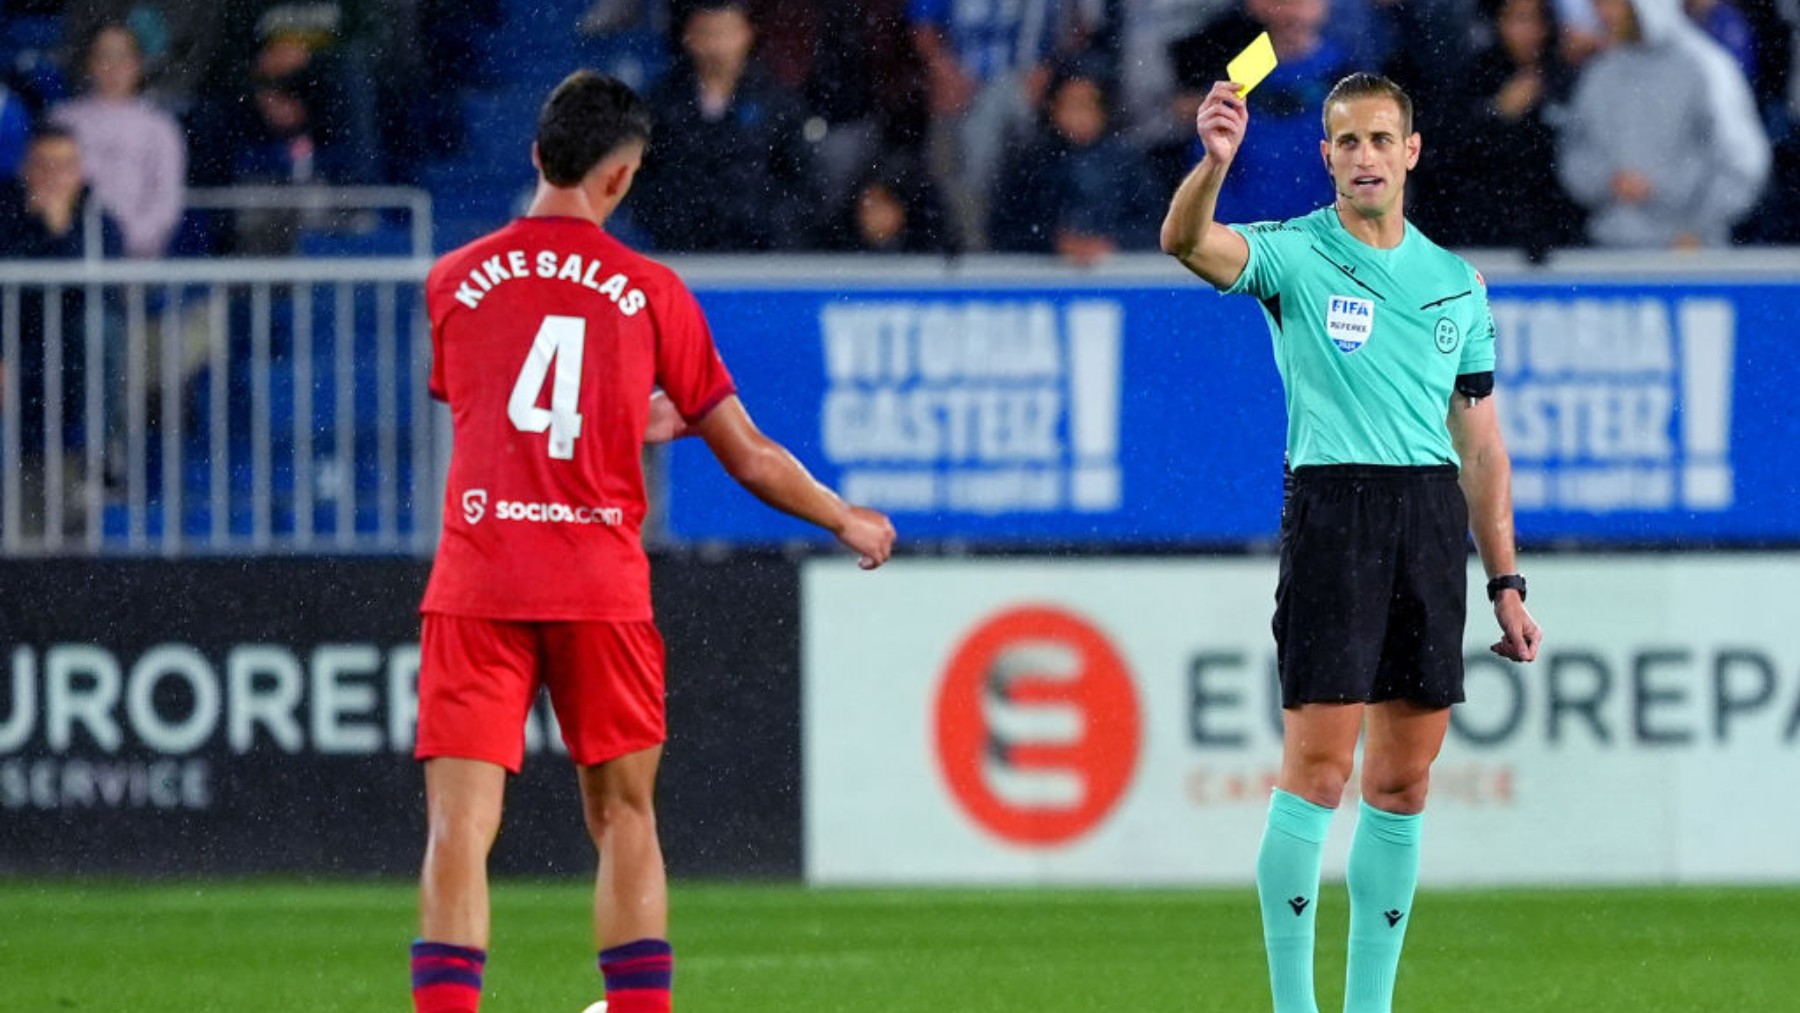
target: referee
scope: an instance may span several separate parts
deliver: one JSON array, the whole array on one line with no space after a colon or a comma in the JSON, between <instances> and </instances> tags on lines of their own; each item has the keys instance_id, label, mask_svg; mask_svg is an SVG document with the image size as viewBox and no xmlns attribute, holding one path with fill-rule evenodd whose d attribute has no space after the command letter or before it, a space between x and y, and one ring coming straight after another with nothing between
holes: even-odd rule
<instances>
[{"instance_id":1,"label":"referee","mask_svg":"<svg viewBox=\"0 0 1800 1013\"><path fill-rule=\"evenodd\" d=\"M1435 245L1405 221L1404 186L1421 153L1409 96L1385 77L1355 73L1339 81L1325 99L1320 154L1336 193L1333 205L1288 221L1229 227L1214 221L1220 186L1247 132L1248 108L1232 83L1215 83L1195 119L1205 156L1177 189L1162 227L1161 247L1218 290L1255 296L1263 307L1285 391L1290 479L1283 515L1274 629L1283 699L1284 749L1256 869L1275 1013L1316 1013L1312 963L1322 841L1351 774L1359 733L1364 737L1360 812L1347 867L1351 903L1345 1013L1388 1013L1411 909L1429 772L1447 730L1450 705L1462 701L1468 531L1473 531L1502 637L1491 650L1515 662L1535 659L1542 633L1525 608L1526 580L1516 572L1508 459L1493 404L1494 326L1482 278L1467 262Z\"/></svg>"}]
</instances>

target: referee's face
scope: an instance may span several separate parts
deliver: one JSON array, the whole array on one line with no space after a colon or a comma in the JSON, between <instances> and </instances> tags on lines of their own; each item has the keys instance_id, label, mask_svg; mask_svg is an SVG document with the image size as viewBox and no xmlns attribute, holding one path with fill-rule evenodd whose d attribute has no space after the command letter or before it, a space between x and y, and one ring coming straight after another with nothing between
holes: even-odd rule
<instances>
[{"instance_id":1,"label":"referee's face","mask_svg":"<svg viewBox=\"0 0 1800 1013\"><path fill-rule=\"evenodd\" d=\"M1391 98L1379 96L1354 98L1333 103L1328 112L1329 135L1321 143L1321 151L1333 181L1339 206L1367 218L1380 218L1401 212L1407 173L1416 165L1420 150L1420 135L1407 132L1399 105Z\"/></svg>"}]
</instances>

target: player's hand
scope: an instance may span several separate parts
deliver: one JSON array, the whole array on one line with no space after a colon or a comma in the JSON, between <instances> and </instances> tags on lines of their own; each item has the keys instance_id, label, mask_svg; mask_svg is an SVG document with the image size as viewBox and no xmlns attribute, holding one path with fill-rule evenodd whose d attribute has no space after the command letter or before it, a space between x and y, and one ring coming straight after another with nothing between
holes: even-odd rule
<instances>
[{"instance_id":1,"label":"player's hand","mask_svg":"<svg viewBox=\"0 0 1800 1013\"><path fill-rule=\"evenodd\" d=\"M1489 648L1493 653L1516 662L1531 662L1537 655L1543 633L1516 593L1502 593L1495 602L1495 612L1503 637Z\"/></svg>"},{"instance_id":2,"label":"player's hand","mask_svg":"<svg viewBox=\"0 0 1800 1013\"><path fill-rule=\"evenodd\" d=\"M644 438L646 444L666 443L691 434L691 430L671 401L661 390L651 394L649 416Z\"/></svg>"},{"instance_id":3,"label":"player's hand","mask_svg":"<svg viewBox=\"0 0 1800 1013\"><path fill-rule=\"evenodd\" d=\"M1208 157L1226 165L1233 159L1245 136L1248 122L1247 102L1238 94L1238 85L1228 81L1216 82L1204 98L1196 115L1196 131Z\"/></svg>"},{"instance_id":4,"label":"player's hand","mask_svg":"<svg viewBox=\"0 0 1800 1013\"><path fill-rule=\"evenodd\" d=\"M877 511L852 505L848 510L846 520L836 535L841 544L859 555L859 566L867 571L877 568L890 558L896 534L893 524L887 516Z\"/></svg>"}]
</instances>

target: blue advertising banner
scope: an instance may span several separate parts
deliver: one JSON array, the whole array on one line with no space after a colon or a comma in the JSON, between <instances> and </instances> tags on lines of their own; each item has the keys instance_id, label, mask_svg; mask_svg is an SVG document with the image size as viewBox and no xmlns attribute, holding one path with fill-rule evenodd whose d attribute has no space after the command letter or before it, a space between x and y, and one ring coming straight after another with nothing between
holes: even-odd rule
<instances>
[{"instance_id":1,"label":"blue advertising banner","mask_svg":"<svg viewBox=\"0 0 1800 1013\"><path fill-rule=\"evenodd\" d=\"M1553 284L1495 286L1492 293L1497 330L1502 420L1514 466L1514 494L1519 534L1527 539L1657 544L1790 542L1800 539L1800 422L1787 406L1800 379L1800 363L1791 350L1800 313L1800 284Z\"/></svg>"},{"instance_id":2,"label":"blue advertising banner","mask_svg":"<svg viewBox=\"0 0 1800 1013\"><path fill-rule=\"evenodd\" d=\"M995 547L1268 545L1277 536L1285 415L1262 315L1252 299L1220 296L1199 282L1057 283L700 287L700 298L753 418L845 497L892 513L905 539ZM1490 288L1499 336L1499 403L1513 461L1520 538L1638 545L1690 541L1720 544L1800 540L1800 513L1789 505L1800 482L1800 424L1782 406L1800 377L1786 333L1800 317L1800 284L1627 284L1499 281ZM816 540L819 533L759 506L723 474L702 445L686 440L671 450L668 533L676 541L758 543Z\"/></svg>"}]
</instances>

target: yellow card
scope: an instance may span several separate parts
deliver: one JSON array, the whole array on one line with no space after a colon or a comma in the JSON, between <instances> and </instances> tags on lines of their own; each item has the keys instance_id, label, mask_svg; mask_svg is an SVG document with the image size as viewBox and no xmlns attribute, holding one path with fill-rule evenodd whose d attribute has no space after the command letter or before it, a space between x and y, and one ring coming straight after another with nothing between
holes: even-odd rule
<instances>
[{"instance_id":1,"label":"yellow card","mask_svg":"<svg viewBox=\"0 0 1800 1013\"><path fill-rule=\"evenodd\" d=\"M1227 73L1228 79L1239 86L1239 97L1247 96L1277 65L1278 61L1269 36L1264 31L1228 64Z\"/></svg>"}]
</instances>

